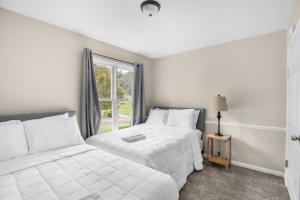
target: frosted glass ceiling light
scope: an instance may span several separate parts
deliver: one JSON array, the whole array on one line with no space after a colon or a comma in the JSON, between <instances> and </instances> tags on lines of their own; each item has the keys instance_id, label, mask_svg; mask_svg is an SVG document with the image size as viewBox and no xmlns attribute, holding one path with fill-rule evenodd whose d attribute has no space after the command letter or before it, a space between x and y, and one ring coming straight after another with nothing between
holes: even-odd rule
<instances>
[{"instance_id":1,"label":"frosted glass ceiling light","mask_svg":"<svg viewBox=\"0 0 300 200\"><path fill-rule=\"evenodd\" d=\"M161 6L160 3L154 0L147 0L143 2L142 2L140 6L143 13L148 16L151 17L155 16L160 10Z\"/></svg>"}]
</instances>

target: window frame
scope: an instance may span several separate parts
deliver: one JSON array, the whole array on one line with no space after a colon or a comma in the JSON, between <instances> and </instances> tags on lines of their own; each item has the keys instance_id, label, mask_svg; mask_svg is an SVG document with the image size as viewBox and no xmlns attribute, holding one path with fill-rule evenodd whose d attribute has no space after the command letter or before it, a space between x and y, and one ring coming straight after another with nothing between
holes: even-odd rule
<instances>
[{"instance_id":1,"label":"window frame","mask_svg":"<svg viewBox=\"0 0 300 200\"><path fill-rule=\"evenodd\" d=\"M93 55L93 68L95 64L96 65L101 65L106 67L110 67L111 71L111 95L110 99L106 98L101 99L99 94L98 99L99 103L104 102L106 101L111 102L112 108L112 122L111 127L112 125L112 131L119 130L119 110L118 108L120 100L124 100L122 99L118 99L117 94L117 73L118 69L124 69L133 72L132 83L132 87L134 87L134 76L135 76L134 71L134 66L130 64L122 62L116 61L98 56L97 55ZM134 88L132 90L131 96L132 98L130 100L132 105L131 114L130 116L134 115L133 114L133 92ZM132 126L133 122L131 117L130 126ZM102 134L101 131L100 134Z\"/></svg>"}]
</instances>

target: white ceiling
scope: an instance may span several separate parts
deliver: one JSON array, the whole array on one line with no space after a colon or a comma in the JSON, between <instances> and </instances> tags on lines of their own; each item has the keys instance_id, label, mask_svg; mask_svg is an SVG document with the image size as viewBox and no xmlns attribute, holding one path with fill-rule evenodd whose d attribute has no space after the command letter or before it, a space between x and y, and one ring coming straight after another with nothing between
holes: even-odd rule
<instances>
[{"instance_id":1,"label":"white ceiling","mask_svg":"<svg viewBox=\"0 0 300 200\"><path fill-rule=\"evenodd\" d=\"M294 0L158 0L162 6L160 13L153 18L146 17L141 12L139 7L142 0L0 0L0 6L9 10L79 33L146 56L150 58L156 58L235 40L272 32L287 29L288 25L288 21L294 4Z\"/></svg>"}]
</instances>

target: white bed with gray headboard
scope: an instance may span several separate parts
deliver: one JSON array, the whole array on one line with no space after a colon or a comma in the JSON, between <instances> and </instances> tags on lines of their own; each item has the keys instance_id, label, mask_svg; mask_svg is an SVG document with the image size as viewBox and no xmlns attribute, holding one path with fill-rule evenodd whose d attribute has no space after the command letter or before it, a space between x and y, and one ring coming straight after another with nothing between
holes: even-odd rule
<instances>
[{"instance_id":1,"label":"white bed with gray headboard","mask_svg":"<svg viewBox=\"0 0 300 200\"><path fill-rule=\"evenodd\" d=\"M85 144L83 140L76 140L81 137L76 119L75 112L71 111L69 112L62 112L0 116L0 199L27 200L34 200L47 199L56 200L69 199L80 200L95 199L100 200L109 199L122 200L120 199L153 200L178 200L179 195L177 189L177 185L170 176L137 163L128 160L99 149L95 147ZM42 141L39 139L45 139L50 141ZM42 144L46 144L47 150ZM35 133L37 137L32 137ZM59 144L55 144L56 139ZM60 139L68 136L63 140Z\"/></svg>"},{"instance_id":2,"label":"white bed with gray headboard","mask_svg":"<svg viewBox=\"0 0 300 200\"><path fill-rule=\"evenodd\" d=\"M154 107L151 111L146 123L134 126L129 128L116 131L91 137L86 140L87 143L117 155L142 164L170 175L176 182L179 190L183 187L189 174L196 169L199 170L203 168L202 161L203 161L201 151L201 141L202 133L205 129L205 109L168 108L164 107ZM190 116L191 120L181 124L186 125L191 124L192 127L186 127L175 124L175 126L166 124L172 112L181 115L177 121L183 121ZM124 139L131 138L137 138L140 140L133 142L129 142ZM176 121L176 116L172 119Z\"/></svg>"}]
</instances>

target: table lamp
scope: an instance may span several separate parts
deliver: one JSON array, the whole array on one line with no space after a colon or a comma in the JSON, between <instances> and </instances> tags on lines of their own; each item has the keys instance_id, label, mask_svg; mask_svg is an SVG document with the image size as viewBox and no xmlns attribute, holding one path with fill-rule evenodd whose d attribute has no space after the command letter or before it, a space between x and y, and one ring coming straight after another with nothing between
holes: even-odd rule
<instances>
[{"instance_id":1,"label":"table lamp","mask_svg":"<svg viewBox=\"0 0 300 200\"><path fill-rule=\"evenodd\" d=\"M224 135L220 133L220 123L221 115L221 111L228 111L228 107L226 99L226 97L222 96L219 94L218 96L213 99L212 104L212 108L216 111L217 111L218 127L218 131L215 135L219 136L223 136Z\"/></svg>"}]
</instances>

